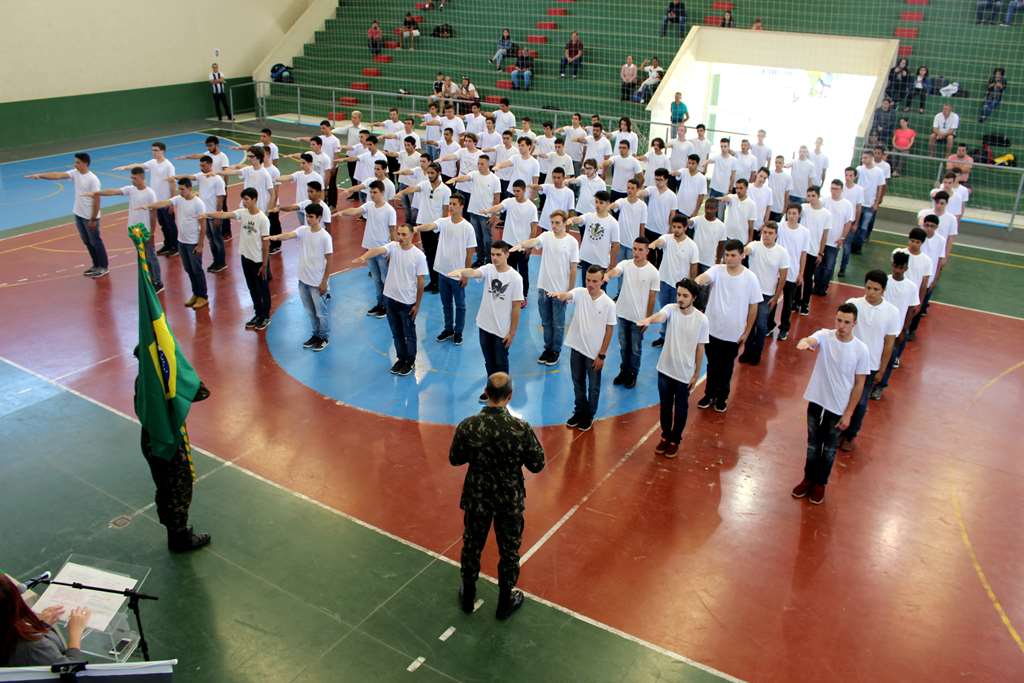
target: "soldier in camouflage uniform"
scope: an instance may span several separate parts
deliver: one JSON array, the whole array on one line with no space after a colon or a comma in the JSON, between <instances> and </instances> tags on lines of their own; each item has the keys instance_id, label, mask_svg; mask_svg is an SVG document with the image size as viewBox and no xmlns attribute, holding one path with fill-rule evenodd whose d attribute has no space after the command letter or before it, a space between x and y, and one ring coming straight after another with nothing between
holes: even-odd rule
<instances>
[{"instance_id":1,"label":"soldier in camouflage uniform","mask_svg":"<svg viewBox=\"0 0 1024 683\"><path fill-rule=\"evenodd\" d=\"M480 568L480 557L493 521L500 558L498 566L499 598L496 613L497 619L506 619L523 604L522 591L514 590L519 574L519 553L524 525L525 491L522 467L536 474L543 469L545 462L543 449L528 422L511 415L507 409L512 393L511 380L507 374L498 371L489 377L486 390L487 404L480 413L465 419L457 427L450 450L449 459L452 466L469 465L459 506L464 510L464 531L461 564L462 585L459 592L461 609L472 614L475 600L475 587Z\"/></svg>"}]
</instances>

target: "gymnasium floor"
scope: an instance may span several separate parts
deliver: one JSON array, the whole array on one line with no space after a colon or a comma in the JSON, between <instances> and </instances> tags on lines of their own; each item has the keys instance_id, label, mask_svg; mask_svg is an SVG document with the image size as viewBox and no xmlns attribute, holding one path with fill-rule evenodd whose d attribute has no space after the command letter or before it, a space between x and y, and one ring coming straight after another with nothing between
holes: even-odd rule
<instances>
[{"instance_id":1,"label":"gymnasium floor","mask_svg":"<svg viewBox=\"0 0 1024 683\"><path fill-rule=\"evenodd\" d=\"M416 379L390 376L386 324L359 314L369 305L369 282L347 262L359 253L360 226L345 219L336 228L332 346L320 355L294 348L309 333L295 306L295 254L288 243L274 263L274 322L264 336L241 328L251 311L231 241L231 269L210 279L211 307L198 313L182 308L188 282L177 263L165 261L165 308L178 341L214 394L190 413L190 434L200 450L193 522L215 536L211 548L185 557L168 555L151 503L152 484L138 450L131 403L137 321L134 257L124 236L125 212L108 209L101 225L113 258L110 277L92 283L79 276L85 255L73 227L54 214L54 197L23 194L9 182L14 164L4 164L0 227L57 223L0 239L0 433L6 447L0 459L0 513L7 522L0 568L20 576L58 567L72 551L153 567L146 589L162 598L144 608L154 658L177 658L182 681L482 680L527 681L770 680L1008 680L1021 670L1024 587L1019 578L1024 470L1013 433L1024 388L1024 257L957 246L928 317L882 401L872 403L857 452L838 458L826 503L816 508L788 496L801 473L805 436L803 389L814 357L771 341L760 367L739 366L727 415L692 410L679 459L655 458L657 410L650 390L612 387L613 360L602 387L603 418L585 435L558 425L569 412L567 372L536 366L536 308L532 302L511 363L523 399L514 406L538 425L549 466L529 481L521 583L532 599L508 624L493 620L496 589L482 581L483 607L468 617L455 607L461 522L458 499L463 474L445 459L453 422L473 412L483 375L473 334L459 349L435 345L437 299L425 300ZM835 305L859 289L842 282L794 323L793 339L828 324ZM899 235L880 233L849 270L851 283L883 261ZM148 158L148 139L118 150L119 163ZM656 351L645 345L643 377L653 381ZM491 542L482 567L492 575L497 557ZM44 170L68 168L68 158L47 161Z\"/></svg>"}]
</instances>

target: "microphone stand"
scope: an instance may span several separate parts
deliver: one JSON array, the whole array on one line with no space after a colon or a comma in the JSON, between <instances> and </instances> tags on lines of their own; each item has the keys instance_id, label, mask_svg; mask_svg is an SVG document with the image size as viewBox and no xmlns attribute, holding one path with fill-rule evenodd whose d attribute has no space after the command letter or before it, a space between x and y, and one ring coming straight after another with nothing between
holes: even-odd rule
<instances>
[{"instance_id":1,"label":"microphone stand","mask_svg":"<svg viewBox=\"0 0 1024 683\"><path fill-rule=\"evenodd\" d=\"M128 598L128 607L134 613L139 635L139 647L145 661L150 661L148 646L144 633L140 609L140 600L159 600L157 596L147 594L128 588L122 590L105 588L83 584L78 582L64 582L47 579L37 581L42 584L63 586L81 590L87 590L104 593L122 595Z\"/></svg>"}]
</instances>

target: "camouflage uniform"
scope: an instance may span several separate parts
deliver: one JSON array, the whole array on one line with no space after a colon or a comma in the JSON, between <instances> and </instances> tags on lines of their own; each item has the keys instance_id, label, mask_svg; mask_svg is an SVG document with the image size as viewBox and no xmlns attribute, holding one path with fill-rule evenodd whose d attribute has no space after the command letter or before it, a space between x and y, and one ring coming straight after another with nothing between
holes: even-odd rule
<instances>
[{"instance_id":1,"label":"camouflage uniform","mask_svg":"<svg viewBox=\"0 0 1024 683\"><path fill-rule=\"evenodd\" d=\"M149 466L156 489L155 501L159 522L171 532L180 532L188 527L188 518L193 492L194 471L192 465L190 444L184 427L182 444L175 455L170 461L153 455L148 432L142 427L141 434L141 450Z\"/></svg>"},{"instance_id":2,"label":"camouflage uniform","mask_svg":"<svg viewBox=\"0 0 1024 683\"><path fill-rule=\"evenodd\" d=\"M540 472L545 465L544 451L528 423L511 415L505 408L486 406L478 414L465 419L457 427L450 450L449 458L451 465L469 464L459 505L464 511L464 532L461 556L461 572L464 583L474 583L479 576L481 554L493 521L500 556L498 571L499 586L504 593L510 592L517 582L519 571L519 551L524 524L525 494L523 467L534 473Z\"/></svg>"}]
</instances>

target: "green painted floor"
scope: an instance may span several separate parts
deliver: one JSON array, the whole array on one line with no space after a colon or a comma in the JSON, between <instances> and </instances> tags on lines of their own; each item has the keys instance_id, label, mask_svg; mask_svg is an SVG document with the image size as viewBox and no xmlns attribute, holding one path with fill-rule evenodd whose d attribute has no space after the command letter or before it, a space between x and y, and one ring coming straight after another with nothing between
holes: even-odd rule
<instances>
[{"instance_id":1,"label":"green painted floor","mask_svg":"<svg viewBox=\"0 0 1024 683\"><path fill-rule=\"evenodd\" d=\"M138 450L138 426L134 421L41 380L5 362L0 364L0 441L6 446L0 455L0 518L7 520L0 555L0 568L19 577L58 568L71 552L152 567L143 589L161 599L144 605L144 620L154 659L178 658L178 681L220 683L267 681L580 681L715 680L714 674L595 626L558 609L531 600L506 624L493 619L497 587L481 580L479 591L485 603L475 615L465 616L456 606L455 590L459 582L457 567L204 455L195 455L199 481L192 510L196 525L214 535L211 547L187 556L171 556L150 504L153 484ZM127 514L133 521L117 529L110 521ZM405 669L420 656L426 660L413 674ZM451 625L457 630L444 642L438 638Z\"/></svg>"}]
</instances>

